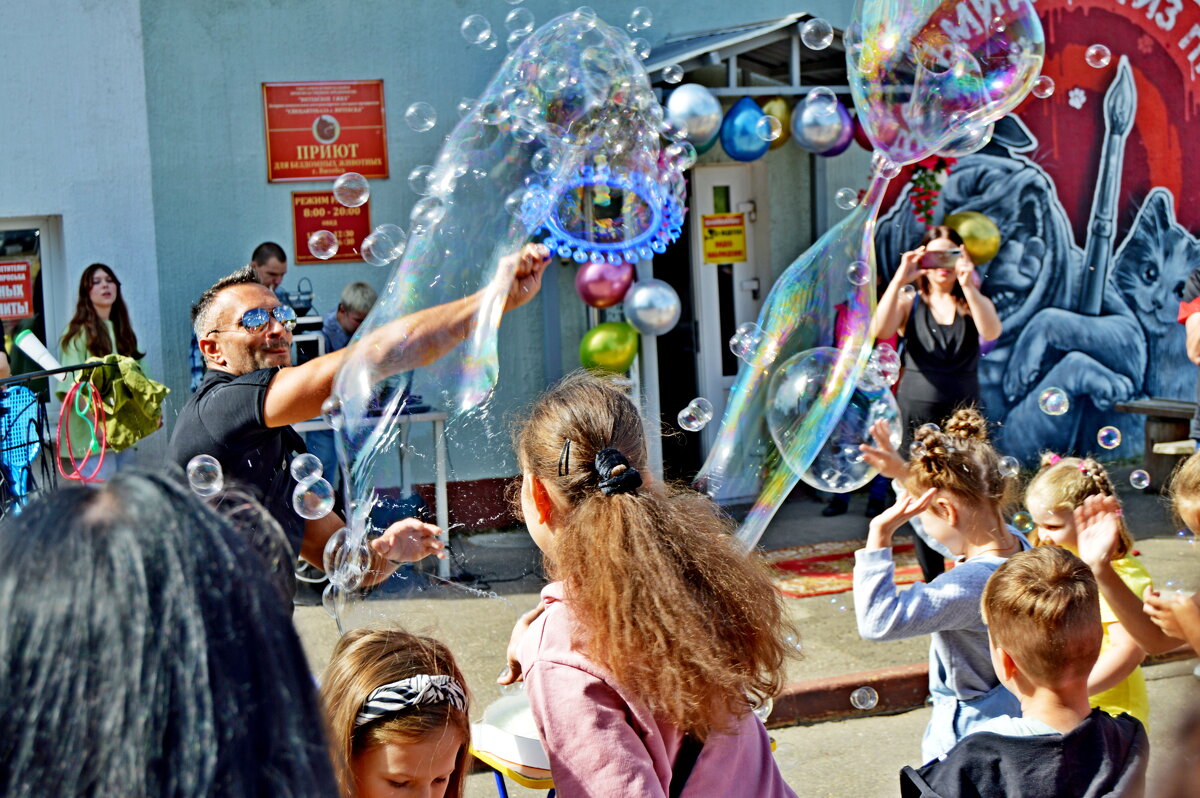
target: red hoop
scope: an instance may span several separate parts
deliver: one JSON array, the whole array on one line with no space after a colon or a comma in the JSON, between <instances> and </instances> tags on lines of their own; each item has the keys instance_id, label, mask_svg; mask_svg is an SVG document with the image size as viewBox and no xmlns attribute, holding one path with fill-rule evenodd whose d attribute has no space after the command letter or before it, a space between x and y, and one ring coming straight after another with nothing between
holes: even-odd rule
<instances>
[{"instance_id":1,"label":"red hoop","mask_svg":"<svg viewBox=\"0 0 1200 798\"><path fill-rule=\"evenodd\" d=\"M90 382L77 382L68 390L60 409L58 424L58 449L57 466L61 475L66 479L79 481L84 484L103 481L97 476L103 464L106 447L106 437L103 407L99 400L99 393ZM73 473L67 474L62 465L64 433L64 419L73 410L75 398L81 387L86 385L90 392L89 400L92 406L92 414L96 438L100 445L99 456L95 467L90 474L84 476L82 468L88 463L92 453L90 446L81 460L77 463L74 457L69 424L66 424L65 438L67 445L67 457L73 466Z\"/></svg>"}]
</instances>

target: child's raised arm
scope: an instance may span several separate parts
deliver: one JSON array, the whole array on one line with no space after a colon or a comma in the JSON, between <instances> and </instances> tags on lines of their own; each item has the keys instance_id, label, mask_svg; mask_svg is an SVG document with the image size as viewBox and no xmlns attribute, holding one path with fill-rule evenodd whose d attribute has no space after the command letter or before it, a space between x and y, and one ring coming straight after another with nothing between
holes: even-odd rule
<instances>
[{"instance_id":1,"label":"child's raised arm","mask_svg":"<svg viewBox=\"0 0 1200 798\"><path fill-rule=\"evenodd\" d=\"M1115 497L1103 495L1088 496L1074 511L1079 556L1091 569L1106 600L1124 629L1141 648L1152 654L1163 653L1179 646L1182 641L1164 633L1142 609L1142 597L1135 595L1111 566L1111 560L1119 539L1119 524L1120 506Z\"/></svg>"},{"instance_id":2,"label":"child's raised arm","mask_svg":"<svg viewBox=\"0 0 1200 798\"><path fill-rule=\"evenodd\" d=\"M1145 601L1144 610L1164 633L1173 638L1185 639L1194 651L1200 652L1200 598L1200 594L1186 595L1178 593L1169 593L1165 596L1156 591L1148 591Z\"/></svg>"}]
</instances>

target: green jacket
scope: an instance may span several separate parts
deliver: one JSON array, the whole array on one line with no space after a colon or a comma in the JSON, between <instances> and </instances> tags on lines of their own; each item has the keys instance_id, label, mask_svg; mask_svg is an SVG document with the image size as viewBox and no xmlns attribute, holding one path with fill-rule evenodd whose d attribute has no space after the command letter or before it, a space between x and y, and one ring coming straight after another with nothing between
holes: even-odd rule
<instances>
[{"instance_id":1,"label":"green jacket","mask_svg":"<svg viewBox=\"0 0 1200 798\"><path fill-rule=\"evenodd\" d=\"M105 431L108 449L115 452L127 449L154 432L161 426L164 400L169 391L167 387L146 377L138 361L130 357L111 354L99 359L105 363L116 363L119 368L96 368L86 372L100 396L105 415Z\"/></svg>"}]
</instances>

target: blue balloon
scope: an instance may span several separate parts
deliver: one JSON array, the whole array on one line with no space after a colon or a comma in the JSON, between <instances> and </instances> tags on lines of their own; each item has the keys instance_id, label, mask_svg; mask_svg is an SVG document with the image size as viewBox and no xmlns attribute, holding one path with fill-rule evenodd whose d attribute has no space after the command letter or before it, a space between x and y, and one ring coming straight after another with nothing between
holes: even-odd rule
<instances>
[{"instance_id":1,"label":"blue balloon","mask_svg":"<svg viewBox=\"0 0 1200 798\"><path fill-rule=\"evenodd\" d=\"M819 155L830 157L837 155L844 151L853 140L853 122L846 107L840 100L836 102L835 107L822 113L820 108L801 99L793 110L792 119L792 127L793 141L802 148Z\"/></svg>"},{"instance_id":2,"label":"blue balloon","mask_svg":"<svg viewBox=\"0 0 1200 798\"><path fill-rule=\"evenodd\" d=\"M757 131L757 124L765 115L757 103L749 97L744 97L734 104L726 114L721 126L720 135L721 145L730 157L740 161L753 161L763 156L770 148L770 141L763 139Z\"/></svg>"}]
</instances>

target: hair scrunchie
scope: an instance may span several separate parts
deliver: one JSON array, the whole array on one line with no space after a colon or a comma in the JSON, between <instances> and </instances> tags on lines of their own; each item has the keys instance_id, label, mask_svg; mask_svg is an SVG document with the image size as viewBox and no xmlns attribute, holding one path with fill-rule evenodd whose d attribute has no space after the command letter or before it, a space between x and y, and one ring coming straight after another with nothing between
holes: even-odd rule
<instances>
[{"instance_id":1,"label":"hair scrunchie","mask_svg":"<svg viewBox=\"0 0 1200 798\"><path fill-rule=\"evenodd\" d=\"M628 460L619 450L612 448L606 448L599 451L595 458L595 468L600 477L599 488L605 496L636 491L643 483L640 473L630 465Z\"/></svg>"},{"instance_id":2,"label":"hair scrunchie","mask_svg":"<svg viewBox=\"0 0 1200 798\"><path fill-rule=\"evenodd\" d=\"M401 712L416 705L446 703L461 711L465 711L467 706L465 693L461 685L452 676L419 674L412 677L380 686L371 692L355 719L355 727L359 727L390 714Z\"/></svg>"}]
</instances>

